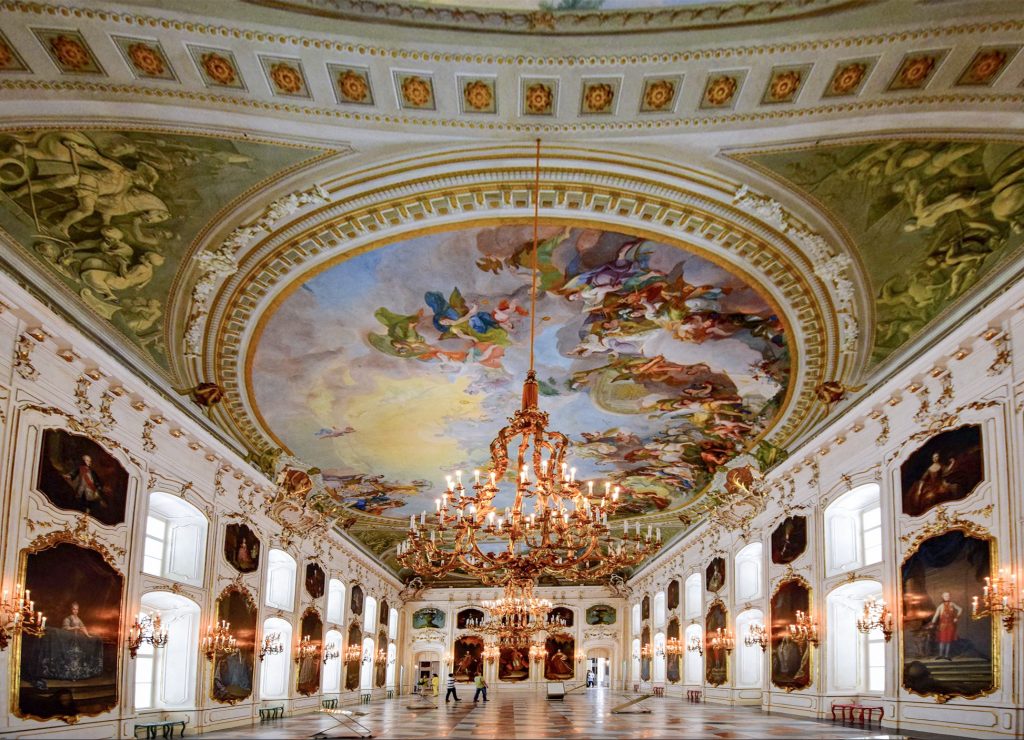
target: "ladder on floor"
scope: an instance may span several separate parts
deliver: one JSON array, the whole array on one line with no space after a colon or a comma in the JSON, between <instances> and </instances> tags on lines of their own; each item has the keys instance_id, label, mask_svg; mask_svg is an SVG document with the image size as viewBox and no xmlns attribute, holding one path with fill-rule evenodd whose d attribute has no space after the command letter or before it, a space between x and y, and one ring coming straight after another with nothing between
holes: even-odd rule
<instances>
[{"instance_id":1,"label":"ladder on floor","mask_svg":"<svg viewBox=\"0 0 1024 740\"><path fill-rule=\"evenodd\" d=\"M616 706L611 709L611 714L632 714L651 713L651 709L647 708L628 709L653 696L653 694L644 694L623 704Z\"/></svg>"},{"instance_id":2,"label":"ladder on floor","mask_svg":"<svg viewBox=\"0 0 1024 740\"><path fill-rule=\"evenodd\" d=\"M350 732L354 732L356 738L373 738L372 731L354 719L354 715L363 716L363 713L357 713L347 709L336 709L322 708L317 711L334 719L337 724ZM320 730L309 737L315 740L325 740L331 736L327 735L325 730Z\"/></svg>"}]
</instances>

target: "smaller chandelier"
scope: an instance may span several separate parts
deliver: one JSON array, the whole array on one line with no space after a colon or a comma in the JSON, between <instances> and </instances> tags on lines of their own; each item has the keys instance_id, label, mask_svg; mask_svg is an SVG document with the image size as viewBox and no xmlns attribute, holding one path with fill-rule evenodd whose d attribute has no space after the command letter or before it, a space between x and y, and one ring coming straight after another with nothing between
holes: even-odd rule
<instances>
[{"instance_id":1,"label":"smaller chandelier","mask_svg":"<svg viewBox=\"0 0 1024 740\"><path fill-rule=\"evenodd\" d=\"M808 643L816 648L819 644L818 628L816 622L810 618L808 614L799 610L796 613L796 622L789 625L789 636L795 643L801 646Z\"/></svg>"},{"instance_id":2,"label":"smaller chandelier","mask_svg":"<svg viewBox=\"0 0 1024 740\"><path fill-rule=\"evenodd\" d=\"M1007 632L1011 632L1020 613L1024 612L1024 602L1018 600L1014 573L1001 568L997 577L985 577L986 584L980 602L978 596L972 597L972 619L981 619L988 616L1001 618L1004 627Z\"/></svg>"},{"instance_id":3,"label":"smaller chandelier","mask_svg":"<svg viewBox=\"0 0 1024 740\"><path fill-rule=\"evenodd\" d=\"M547 651L545 645L541 643L532 643L529 652L530 659L537 663L541 662L545 659Z\"/></svg>"},{"instance_id":4,"label":"smaller chandelier","mask_svg":"<svg viewBox=\"0 0 1024 740\"><path fill-rule=\"evenodd\" d=\"M169 637L167 628L162 624L159 611L153 616L139 614L130 628L128 638L129 657L133 660L142 644L149 644L156 648L166 647Z\"/></svg>"},{"instance_id":5,"label":"smaller chandelier","mask_svg":"<svg viewBox=\"0 0 1024 740\"><path fill-rule=\"evenodd\" d=\"M26 590L22 594L22 588L19 583L15 588L13 599L5 588L0 604L0 651L5 650L12 639L18 634L38 637L45 633L46 618L41 611L34 610L34 603L30 597L30 591Z\"/></svg>"},{"instance_id":6,"label":"smaller chandelier","mask_svg":"<svg viewBox=\"0 0 1024 740\"><path fill-rule=\"evenodd\" d=\"M275 633L265 635L262 645L258 653L259 660L263 661L266 655L277 655L284 652L284 646L280 640L280 633Z\"/></svg>"},{"instance_id":7,"label":"smaller chandelier","mask_svg":"<svg viewBox=\"0 0 1024 740\"><path fill-rule=\"evenodd\" d=\"M498 658L500 654L500 647L494 643L490 643L484 647L482 655L484 660L489 664L493 664Z\"/></svg>"},{"instance_id":8,"label":"smaller chandelier","mask_svg":"<svg viewBox=\"0 0 1024 740\"><path fill-rule=\"evenodd\" d=\"M677 656L682 655L685 651L685 646L683 641L676 637L671 637L666 640L665 652L669 656Z\"/></svg>"},{"instance_id":9,"label":"smaller chandelier","mask_svg":"<svg viewBox=\"0 0 1024 740\"><path fill-rule=\"evenodd\" d=\"M756 645L760 646L762 652L765 652L770 641L769 634L763 625L751 623L748 628L748 633L744 638L744 643L748 648Z\"/></svg>"},{"instance_id":10,"label":"smaller chandelier","mask_svg":"<svg viewBox=\"0 0 1024 740\"><path fill-rule=\"evenodd\" d=\"M716 650L724 649L729 655L735 647L735 638L731 631L727 629L718 628L716 632L711 635L708 642L710 648Z\"/></svg>"},{"instance_id":11,"label":"smaller chandelier","mask_svg":"<svg viewBox=\"0 0 1024 740\"><path fill-rule=\"evenodd\" d=\"M323 661L325 664L331 660L338 659L341 655L340 646L336 643L332 642L327 645L323 653Z\"/></svg>"},{"instance_id":12,"label":"smaller chandelier","mask_svg":"<svg viewBox=\"0 0 1024 740\"><path fill-rule=\"evenodd\" d=\"M239 649L235 637L230 634L230 623L225 620L221 621L208 627L206 636L203 638L201 648L207 659L213 662L216 658L236 653Z\"/></svg>"},{"instance_id":13,"label":"smaller chandelier","mask_svg":"<svg viewBox=\"0 0 1024 740\"><path fill-rule=\"evenodd\" d=\"M692 635L688 640L686 649L690 652L694 652L702 656L704 653L703 641L699 635Z\"/></svg>"},{"instance_id":14,"label":"smaller chandelier","mask_svg":"<svg viewBox=\"0 0 1024 740\"><path fill-rule=\"evenodd\" d=\"M356 662L360 660L362 656L362 647L358 644L349 644L344 653L344 658L346 662Z\"/></svg>"},{"instance_id":15,"label":"smaller chandelier","mask_svg":"<svg viewBox=\"0 0 1024 740\"><path fill-rule=\"evenodd\" d=\"M893 632L893 616L884 600L877 600L873 597L869 597L863 604L862 616L857 621L857 628L862 634L867 634L876 629L881 631L886 642L890 642Z\"/></svg>"}]
</instances>

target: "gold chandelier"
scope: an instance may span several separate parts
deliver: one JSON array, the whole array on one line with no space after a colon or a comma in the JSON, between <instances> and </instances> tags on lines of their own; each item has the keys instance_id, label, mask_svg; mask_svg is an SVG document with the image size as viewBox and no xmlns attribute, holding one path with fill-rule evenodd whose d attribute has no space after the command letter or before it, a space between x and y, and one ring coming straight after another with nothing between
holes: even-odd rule
<instances>
[{"instance_id":1,"label":"gold chandelier","mask_svg":"<svg viewBox=\"0 0 1024 740\"><path fill-rule=\"evenodd\" d=\"M507 583L533 583L546 573L574 582L598 579L640 562L660 548L661 532L649 526L644 535L638 522L633 529L627 521L619 537L613 535L607 519L619 508L619 488L606 483L595 492L593 481L583 486L566 460L570 440L564 434L548 430L548 415L538 408L539 391L534 365L538 273L540 141L536 145L530 325L530 361L520 406L490 444L490 472L474 471L474 480L467 488L460 470L448 477L446 490L435 501L435 512L410 517L408 536L396 546L398 562L421 576L437 578L459 569L488 585ZM509 446L515 447L515 492L513 505L500 509L493 503L510 467ZM527 500L533 500L532 512L526 509Z\"/></svg>"}]
</instances>

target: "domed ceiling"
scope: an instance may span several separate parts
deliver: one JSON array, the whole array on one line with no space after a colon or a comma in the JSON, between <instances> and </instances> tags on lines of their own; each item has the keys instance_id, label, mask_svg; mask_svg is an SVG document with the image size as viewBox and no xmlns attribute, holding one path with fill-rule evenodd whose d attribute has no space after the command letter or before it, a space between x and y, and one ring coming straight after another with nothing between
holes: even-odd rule
<instances>
[{"instance_id":1,"label":"domed ceiling","mask_svg":"<svg viewBox=\"0 0 1024 740\"><path fill-rule=\"evenodd\" d=\"M529 359L530 226L477 226L422 235L352 256L295 286L263 323L250 372L253 405L281 446L323 470L324 481L342 502L364 513L404 516L432 507L448 473L488 468L490 442L518 403ZM690 501L719 465L751 447L775 419L788 387L790 362L785 330L778 314L754 285L688 249L592 227L546 225L541 231L536 365L544 410L550 414L553 427L569 436L579 477L622 485L626 515L672 510Z\"/></svg>"}]
</instances>

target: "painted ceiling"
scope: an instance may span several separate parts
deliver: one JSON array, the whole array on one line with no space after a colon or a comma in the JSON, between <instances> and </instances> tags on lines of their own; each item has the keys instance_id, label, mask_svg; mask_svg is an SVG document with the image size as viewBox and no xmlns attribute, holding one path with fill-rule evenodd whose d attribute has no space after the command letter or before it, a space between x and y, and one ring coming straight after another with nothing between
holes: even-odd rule
<instances>
[{"instance_id":1,"label":"painted ceiling","mask_svg":"<svg viewBox=\"0 0 1024 740\"><path fill-rule=\"evenodd\" d=\"M742 159L776 176L788 186L797 189L836 218L857 247L874 294L875 324L871 360L878 363L907 343L1024 245L1024 147L1019 143L962 139L889 139L744 155Z\"/></svg>"},{"instance_id":2,"label":"painted ceiling","mask_svg":"<svg viewBox=\"0 0 1024 740\"><path fill-rule=\"evenodd\" d=\"M1023 18L1013 2L917 4L893 0L707 0L376 2L372 0L182 0L170 11L158 0L118 4L5 3L0 10L0 260L168 395L207 380L225 387L225 403L198 422L261 462L278 448L323 471L342 526L385 562L401 529L399 515L422 510L447 472L486 466L488 442L516 404L525 367L525 226L504 214L528 201L525 189L480 187L453 201L448 173L483 150L480 167L507 181L523 177L494 150L544 137L546 146L563 148L552 179L592 166L571 202L589 203L586 217L553 196L546 222L538 364L552 426L569 434L581 475L617 479L630 493L629 516L656 520L670 537L685 526L677 517L714 500L720 463L771 441L782 447L826 421L826 409L809 403L815 382L870 386L928 336L977 305L1021 265L1024 220L1024 147L1018 115L1024 102ZM715 201L703 214L676 218L674 239L659 240L643 229L684 204L652 201L682 170L697 174L687 186ZM602 193L604 164L620 156L636 177L634 196ZM411 209L397 195L361 212L352 203L415 182L438 189ZM322 221L309 226L293 195L322 186ZM243 314L234 355L249 362L228 371L222 347L233 317ZM196 326L202 347L185 352L198 284L210 299ZM794 285L773 292L768 277L785 273ZM410 222L381 238L395 211ZM754 269L734 269L731 250L744 253ZM803 306L814 321L782 324ZM218 252L238 230L254 236ZM612 49L600 34L659 31L622 35ZM200 254L223 261L204 274ZM619 215L636 206L633 231ZM354 214L343 226L327 212ZM557 35L551 43L517 34ZM271 265L263 249L284 255Z\"/></svg>"},{"instance_id":3,"label":"painted ceiling","mask_svg":"<svg viewBox=\"0 0 1024 740\"><path fill-rule=\"evenodd\" d=\"M322 150L216 138L125 130L39 129L0 133L0 228L63 287L76 311L86 311L110 324L120 337L140 348L156 367L167 373L170 366L164 322L166 305L179 268L195 236L218 211L261 181L322 154Z\"/></svg>"},{"instance_id":4,"label":"painted ceiling","mask_svg":"<svg viewBox=\"0 0 1024 740\"><path fill-rule=\"evenodd\" d=\"M488 469L490 441L518 404L529 359L530 226L484 226L424 235L353 256L301 283L270 315L257 342L250 383L254 404L283 448L319 467L339 500L360 511L406 518L431 506L454 470ZM569 436L579 477L622 485L626 515L672 510L690 501L722 462L747 449L771 425L787 389L790 359L780 318L753 286L704 258L674 246L604 230L552 225L542 229L536 365L544 407L556 428Z\"/></svg>"}]
</instances>

